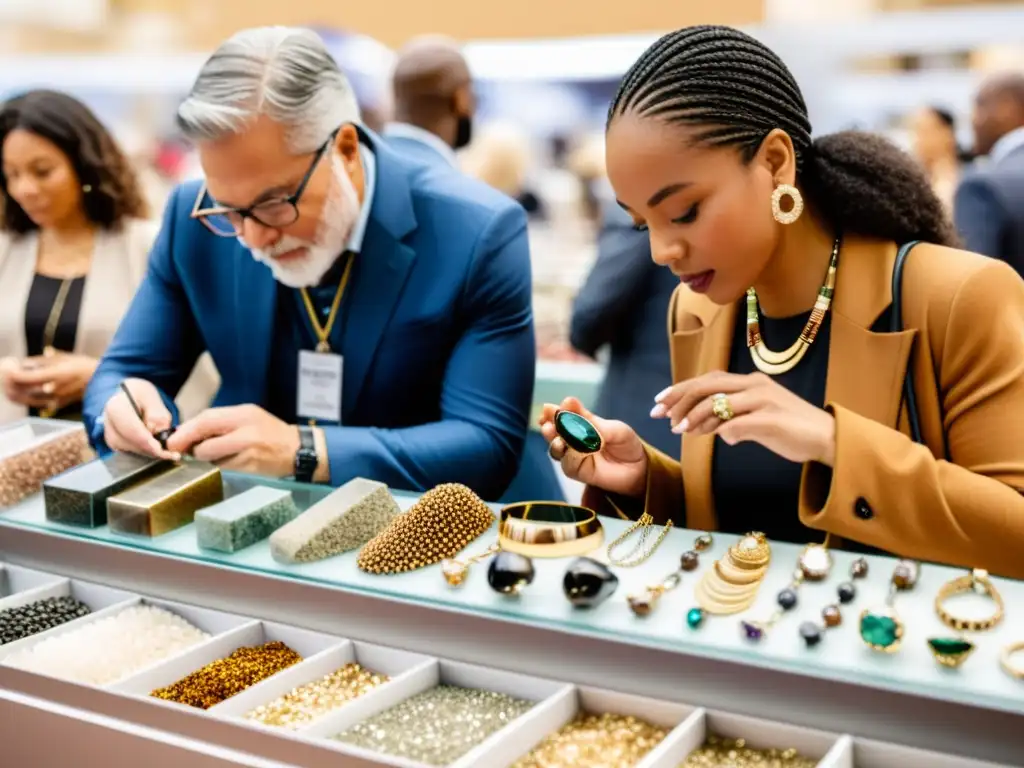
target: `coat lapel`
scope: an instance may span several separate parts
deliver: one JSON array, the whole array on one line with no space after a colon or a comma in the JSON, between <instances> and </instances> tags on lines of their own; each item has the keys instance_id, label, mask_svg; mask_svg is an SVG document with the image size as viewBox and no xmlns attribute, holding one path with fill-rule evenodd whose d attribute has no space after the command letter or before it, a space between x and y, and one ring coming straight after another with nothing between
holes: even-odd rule
<instances>
[{"instance_id":1,"label":"coat lapel","mask_svg":"<svg viewBox=\"0 0 1024 768\"><path fill-rule=\"evenodd\" d=\"M226 247L233 252L224 255L225 260L229 259L234 262L236 275L234 305L237 309L239 320L235 327L235 339L234 352L235 364L241 372L246 390L238 401L265 404L267 376L276 308L277 284L269 268L258 262L232 240Z\"/></svg>"},{"instance_id":2,"label":"coat lapel","mask_svg":"<svg viewBox=\"0 0 1024 768\"><path fill-rule=\"evenodd\" d=\"M696 321L696 327L676 330L672 336L673 381L677 383L716 370L727 370L733 333L736 321L737 305L719 308L706 299L687 296L690 311ZM686 436L682 438L682 469L686 507L687 528L699 530L715 530L714 505L711 486L711 476L714 440L714 435Z\"/></svg>"},{"instance_id":3,"label":"coat lapel","mask_svg":"<svg viewBox=\"0 0 1024 768\"><path fill-rule=\"evenodd\" d=\"M870 329L892 302L891 275L897 249L895 245L851 238L843 243L831 324L826 400L890 427L901 425L902 385L917 331L912 329L897 333L875 332Z\"/></svg>"},{"instance_id":4,"label":"coat lapel","mask_svg":"<svg viewBox=\"0 0 1024 768\"><path fill-rule=\"evenodd\" d=\"M832 312L825 401L837 404L880 423L905 428L905 418L901 418L902 385L917 331L912 329L897 333L874 332L870 329L891 303L891 275L896 253L895 245L848 237L843 244ZM677 383L716 370L727 370L739 304L719 308L701 297L677 292L672 307L681 296L686 305L678 315L687 321L684 328L677 317L671 339L673 381ZM712 531L716 526L711 482L714 436L684 437L682 441L682 468L688 528Z\"/></svg>"},{"instance_id":5,"label":"coat lapel","mask_svg":"<svg viewBox=\"0 0 1024 768\"><path fill-rule=\"evenodd\" d=\"M341 348L344 352L343 415L354 412L380 342L404 288L417 254L403 239L417 227L406 168L384 142L372 135L364 137L373 149L376 161L376 176L373 200L362 250L356 257L352 276L351 303L342 332L343 336Z\"/></svg>"}]
</instances>

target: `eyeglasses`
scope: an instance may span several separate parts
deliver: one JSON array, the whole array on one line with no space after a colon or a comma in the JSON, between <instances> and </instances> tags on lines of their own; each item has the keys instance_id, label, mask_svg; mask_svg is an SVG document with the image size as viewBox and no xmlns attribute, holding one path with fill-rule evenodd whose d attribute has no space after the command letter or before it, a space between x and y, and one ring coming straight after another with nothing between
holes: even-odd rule
<instances>
[{"instance_id":1,"label":"eyeglasses","mask_svg":"<svg viewBox=\"0 0 1024 768\"><path fill-rule=\"evenodd\" d=\"M190 215L192 219L197 219L216 235L223 237L236 237L241 235L244 220L248 218L265 227L277 229L292 225L299 217L298 203L316 168L328 149L333 144L337 131L333 133L318 149L309 167L294 193L287 197L263 200L249 207L237 208L218 206L204 208L200 207L207 196L207 189L205 183L200 189Z\"/></svg>"}]
</instances>

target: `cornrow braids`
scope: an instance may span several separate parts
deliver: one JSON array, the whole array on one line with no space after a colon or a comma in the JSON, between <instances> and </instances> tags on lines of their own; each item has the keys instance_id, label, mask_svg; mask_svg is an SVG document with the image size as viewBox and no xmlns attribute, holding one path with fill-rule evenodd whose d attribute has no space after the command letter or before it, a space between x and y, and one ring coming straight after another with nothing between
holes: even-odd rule
<instances>
[{"instance_id":1,"label":"cornrow braids","mask_svg":"<svg viewBox=\"0 0 1024 768\"><path fill-rule=\"evenodd\" d=\"M608 111L608 124L627 114L684 125L694 130L693 140L710 147L737 147L744 162L750 162L771 130L780 129L788 134L796 152L797 179L810 203L836 230L901 242L920 240L954 246L959 241L947 213L924 174L911 157L884 139L867 133L849 131L813 140L807 108L799 86L785 63L761 42L734 28L710 25L691 26L665 35L644 52L624 76Z\"/></svg>"}]
</instances>

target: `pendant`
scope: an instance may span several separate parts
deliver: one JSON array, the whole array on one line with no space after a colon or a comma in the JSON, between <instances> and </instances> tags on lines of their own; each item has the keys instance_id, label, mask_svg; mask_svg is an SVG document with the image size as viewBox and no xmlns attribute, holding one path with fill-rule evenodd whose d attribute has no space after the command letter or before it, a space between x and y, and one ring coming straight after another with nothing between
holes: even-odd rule
<instances>
[{"instance_id":1,"label":"pendant","mask_svg":"<svg viewBox=\"0 0 1024 768\"><path fill-rule=\"evenodd\" d=\"M859 631L861 639L873 650L886 653L893 653L899 650L904 632L904 626L897 613L890 606L876 610L864 610L860 616Z\"/></svg>"},{"instance_id":2,"label":"pendant","mask_svg":"<svg viewBox=\"0 0 1024 768\"><path fill-rule=\"evenodd\" d=\"M828 549L824 546L816 544L808 544L799 557L798 564L804 578L810 581L821 581L828 577L832 566L832 558Z\"/></svg>"},{"instance_id":3,"label":"pendant","mask_svg":"<svg viewBox=\"0 0 1024 768\"><path fill-rule=\"evenodd\" d=\"M476 555L471 556L463 560L452 558L442 560L441 565L442 575L449 586L454 587L462 586L471 565L489 557L500 549L497 544L493 544L484 551Z\"/></svg>"},{"instance_id":4,"label":"pendant","mask_svg":"<svg viewBox=\"0 0 1024 768\"><path fill-rule=\"evenodd\" d=\"M315 351L318 353L330 353L331 349L329 342L325 340L321 340L316 344Z\"/></svg>"}]
</instances>

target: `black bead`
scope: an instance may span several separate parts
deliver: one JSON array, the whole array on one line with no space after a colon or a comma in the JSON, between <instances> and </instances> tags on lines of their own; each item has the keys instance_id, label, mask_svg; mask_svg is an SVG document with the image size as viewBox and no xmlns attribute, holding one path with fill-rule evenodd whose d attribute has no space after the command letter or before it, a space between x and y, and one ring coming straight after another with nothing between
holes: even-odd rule
<instances>
[{"instance_id":1,"label":"black bead","mask_svg":"<svg viewBox=\"0 0 1024 768\"><path fill-rule=\"evenodd\" d=\"M803 622L799 628L799 632L807 647L814 647L822 640L822 630L818 625L812 622Z\"/></svg>"},{"instance_id":2,"label":"black bead","mask_svg":"<svg viewBox=\"0 0 1024 768\"><path fill-rule=\"evenodd\" d=\"M577 607L593 608L601 604L616 591L619 581L618 577L604 564L587 557L579 557L570 563L563 578L563 591L572 604Z\"/></svg>"},{"instance_id":3,"label":"black bead","mask_svg":"<svg viewBox=\"0 0 1024 768\"><path fill-rule=\"evenodd\" d=\"M787 611L790 610L796 606L798 601L798 597L795 590L786 588L779 592L777 596L777 601L780 607Z\"/></svg>"},{"instance_id":4,"label":"black bead","mask_svg":"<svg viewBox=\"0 0 1024 768\"><path fill-rule=\"evenodd\" d=\"M841 604L850 604L856 597L856 588L852 582L844 582L837 586L837 590L838 598Z\"/></svg>"},{"instance_id":5,"label":"black bead","mask_svg":"<svg viewBox=\"0 0 1024 768\"><path fill-rule=\"evenodd\" d=\"M529 585L534 580L535 570L531 559L521 554L501 551L490 562L487 573L488 584L495 591L505 595L516 595L522 587Z\"/></svg>"},{"instance_id":6,"label":"black bead","mask_svg":"<svg viewBox=\"0 0 1024 768\"><path fill-rule=\"evenodd\" d=\"M681 570L689 572L698 568L699 564L699 556L697 552L691 549L683 554L680 559L680 566Z\"/></svg>"},{"instance_id":7,"label":"black bead","mask_svg":"<svg viewBox=\"0 0 1024 768\"><path fill-rule=\"evenodd\" d=\"M176 428L172 426L155 434L154 437L165 451L167 448L167 440L176 432Z\"/></svg>"}]
</instances>

